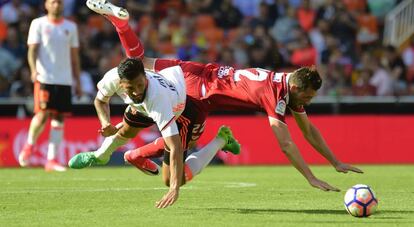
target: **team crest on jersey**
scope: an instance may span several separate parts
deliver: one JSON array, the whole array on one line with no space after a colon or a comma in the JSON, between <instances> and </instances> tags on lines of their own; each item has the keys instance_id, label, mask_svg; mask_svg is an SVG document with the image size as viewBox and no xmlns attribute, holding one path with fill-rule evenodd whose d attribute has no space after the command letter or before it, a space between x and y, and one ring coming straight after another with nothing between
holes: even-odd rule
<instances>
[{"instance_id":1,"label":"team crest on jersey","mask_svg":"<svg viewBox=\"0 0 414 227\"><path fill-rule=\"evenodd\" d=\"M281 115L284 116L285 114L286 106L286 102L283 100L279 100L281 101L278 101L277 105L275 111L276 109L276 113Z\"/></svg>"}]
</instances>

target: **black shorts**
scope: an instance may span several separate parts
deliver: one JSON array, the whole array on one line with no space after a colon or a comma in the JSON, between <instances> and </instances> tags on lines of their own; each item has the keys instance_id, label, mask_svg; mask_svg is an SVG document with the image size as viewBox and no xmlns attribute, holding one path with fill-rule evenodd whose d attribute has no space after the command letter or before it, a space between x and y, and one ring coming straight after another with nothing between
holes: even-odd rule
<instances>
[{"instance_id":1,"label":"black shorts","mask_svg":"<svg viewBox=\"0 0 414 227\"><path fill-rule=\"evenodd\" d=\"M176 119L176 123L178 128L184 150L188 149L189 144L193 143L198 140L204 131L205 123L208 113L202 108L202 104L197 100L187 96L185 109L178 119ZM133 127L142 128L146 128L151 126L156 123L149 117L145 116L138 112L133 110L132 108L128 108L124 115L124 121L129 125ZM169 164L169 160L164 160L164 162L167 161L166 164Z\"/></svg>"},{"instance_id":2,"label":"black shorts","mask_svg":"<svg viewBox=\"0 0 414 227\"><path fill-rule=\"evenodd\" d=\"M48 111L60 113L64 113L68 114L72 112L72 99L71 86L62 85L44 84L37 82L34 85L34 109L35 113L42 111L48 110Z\"/></svg>"},{"instance_id":3,"label":"black shorts","mask_svg":"<svg viewBox=\"0 0 414 227\"><path fill-rule=\"evenodd\" d=\"M207 112L203 110L202 105L196 100L188 96L187 97L186 105L185 109L181 115L176 121L181 138L184 149L184 156L183 160L184 162L187 155L187 150L190 144L194 143L197 141L204 131L206 118L207 118L208 114ZM164 163L168 165L170 164L169 155L171 154L165 150L164 155Z\"/></svg>"}]
</instances>

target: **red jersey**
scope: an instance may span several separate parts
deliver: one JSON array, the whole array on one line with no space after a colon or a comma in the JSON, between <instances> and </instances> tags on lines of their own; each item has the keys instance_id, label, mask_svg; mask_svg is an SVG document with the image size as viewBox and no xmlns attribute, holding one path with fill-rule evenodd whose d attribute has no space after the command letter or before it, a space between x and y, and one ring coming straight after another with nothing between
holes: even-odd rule
<instances>
[{"instance_id":1,"label":"red jersey","mask_svg":"<svg viewBox=\"0 0 414 227\"><path fill-rule=\"evenodd\" d=\"M157 59L155 63L155 70L158 71L174 65L180 65L184 73L186 84L187 95L203 102L207 107L207 111L220 110L253 110L266 112L269 117L285 122L285 114L288 107L296 112L305 113L303 106L294 107L289 105L289 94L288 85L289 73L276 73L265 69L257 68L242 69L237 70L229 66L222 66L215 64L204 64L186 61L174 60Z\"/></svg>"}]
</instances>

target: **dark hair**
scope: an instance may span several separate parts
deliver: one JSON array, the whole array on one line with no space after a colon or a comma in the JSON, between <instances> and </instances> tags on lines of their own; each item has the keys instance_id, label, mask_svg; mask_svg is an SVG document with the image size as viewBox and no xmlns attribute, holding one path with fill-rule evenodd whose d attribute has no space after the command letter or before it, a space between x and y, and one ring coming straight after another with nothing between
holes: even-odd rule
<instances>
[{"instance_id":1,"label":"dark hair","mask_svg":"<svg viewBox=\"0 0 414 227\"><path fill-rule=\"evenodd\" d=\"M298 69L294 71L290 77L289 82L290 82L298 86L301 91L305 90L309 88L311 88L316 91L320 88L322 84L322 80L318 72L314 66L310 67L303 67Z\"/></svg>"},{"instance_id":2,"label":"dark hair","mask_svg":"<svg viewBox=\"0 0 414 227\"><path fill-rule=\"evenodd\" d=\"M139 76L141 75L145 75L144 67L142 61L138 59L131 58L127 58L118 65L118 74L121 79L129 80L133 80Z\"/></svg>"}]
</instances>

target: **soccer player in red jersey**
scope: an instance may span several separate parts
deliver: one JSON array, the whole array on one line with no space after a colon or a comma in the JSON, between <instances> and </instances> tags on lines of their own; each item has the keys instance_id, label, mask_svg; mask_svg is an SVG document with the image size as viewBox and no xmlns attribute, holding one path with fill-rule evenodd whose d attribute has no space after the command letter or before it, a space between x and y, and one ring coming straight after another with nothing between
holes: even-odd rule
<instances>
[{"instance_id":1,"label":"soccer player in red jersey","mask_svg":"<svg viewBox=\"0 0 414 227\"><path fill-rule=\"evenodd\" d=\"M304 109L304 105L309 105L313 97L317 95L317 90L321 87L322 81L316 69L307 67L301 68L290 73L279 73L259 68L241 69L239 70L229 66L222 66L213 63L203 64L195 62L176 60L150 58L144 57L144 49L136 34L131 30L125 17L118 17L119 12L127 13L127 11L104 0L88 0L87 4L90 9L105 16L115 27L128 57L142 59L145 68L156 71L176 65L180 66L183 70L186 84L187 95L198 100L197 105L201 106L206 112L217 110L244 110L249 109L267 112L272 130L279 143L281 149L295 167L308 181L312 186L325 191L338 191L340 190L315 177L310 169L303 159L297 147L291 137L285 121L286 110L290 110L307 141L334 166L337 171L346 173L350 171L362 173L362 170L342 162L337 159L326 143L318 129L310 122ZM159 150L163 148L159 143L152 143L140 148L125 153L125 159L139 169L144 170L140 163L146 158L160 155Z\"/></svg>"}]
</instances>

